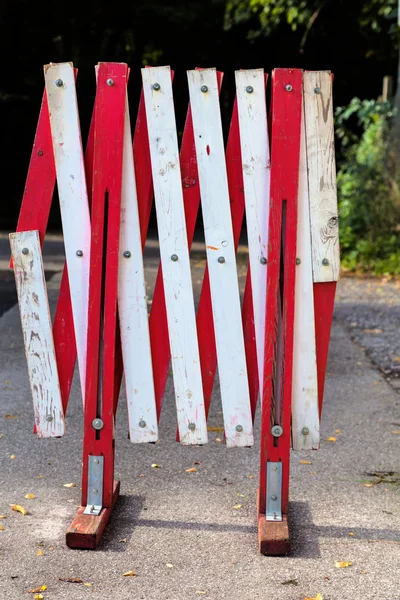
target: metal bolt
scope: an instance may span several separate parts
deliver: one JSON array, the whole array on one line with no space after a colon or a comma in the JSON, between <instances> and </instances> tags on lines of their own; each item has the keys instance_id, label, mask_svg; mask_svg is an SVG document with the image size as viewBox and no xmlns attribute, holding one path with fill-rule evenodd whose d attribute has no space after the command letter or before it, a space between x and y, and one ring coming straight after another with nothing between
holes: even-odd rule
<instances>
[{"instance_id":1,"label":"metal bolt","mask_svg":"<svg viewBox=\"0 0 400 600\"><path fill-rule=\"evenodd\" d=\"M110 78L106 80L106 84L111 87L112 86L114 85L114 82L112 78Z\"/></svg>"},{"instance_id":2,"label":"metal bolt","mask_svg":"<svg viewBox=\"0 0 400 600\"><path fill-rule=\"evenodd\" d=\"M285 87L286 91L291 92L293 89L292 85L288 84Z\"/></svg>"},{"instance_id":3,"label":"metal bolt","mask_svg":"<svg viewBox=\"0 0 400 600\"><path fill-rule=\"evenodd\" d=\"M93 494L98 494L98 489L94 489L92 490Z\"/></svg>"},{"instance_id":4,"label":"metal bolt","mask_svg":"<svg viewBox=\"0 0 400 600\"><path fill-rule=\"evenodd\" d=\"M37 154L39 155L37 156L43 156L43 151L42 150L38 150Z\"/></svg>"},{"instance_id":5,"label":"metal bolt","mask_svg":"<svg viewBox=\"0 0 400 600\"><path fill-rule=\"evenodd\" d=\"M96 430L100 430L104 427L104 423L102 419L98 418L95 418L92 422L92 427Z\"/></svg>"},{"instance_id":6,"label":"metal bolt","mask_svg":"<svg viewBox=\"0 0 400 600\"><path fill-rule=\"evenodd\" d=\"M329 264L329 260L326 258L325 257L322 261L322 263L324 266L328 266Z\"/></svg>"},{"instance_id":7,"label":"metal bolt","mask_svg":"<svg viewBox=\"0 0 400 600\"><path fill-rule=\"evenodd\" d=\"M62 87L63 85L63 81L62 79L58 79L55 81L55 85L58 87Z\"/></svg>"},{"instance_id":8,"label":"metal bolt","mask_svg":"<svg viewBox=\"0 0 400 600\"><path fill-rule=\"evenodd\" d=\"M301 263L301 259L300 258L296 258L296 265L300 265Z\"/></svg>"},{"instance_id":9,"label":"metal bolt","mask_svg":"<svg viewBox=\"0 0 400 600\"><path fill-rule=\"evenodd\" d=\"M275 464L272 468L273 471L277 471L278 469L278 468Z\"/></svg>"},{"instance_id":10,"label":"metal bolt","mask_svg":"<svg viewBox=\"0 0 400 600\"><path fill-rule=\"evenodd\" d=\"M131 252L129 251L125 251L123 255L126 258L130 258L131 256Z\"/></svg>"},{"instance_id":11,"label":"metal bolt","mask_svg":"<svg viewBox=\"0 0 400 600\"><path fill-rule=\"evenodd\" d=\"M261 257L260 262L263 265L267 264L267 260L266 257Z\"/></svg>"},{"instance_id":12,"label":"metal bolt","mask_svg":"<svg viewBox=\"0 0 400 600\"><path fill-rule=\"evenodd\" d=\"M302 434L304 435L308 435L310 432L308 427L303 427L302 430Z\"/></svg>"},{"instance_id":13,"label":"metal bolt","mask_svg":"<svg viewBox=\"0 0 400 600\"><path fill-rule=\"evenodd\" d=\"M321 91L320 87L316 87L315 86L314 91L316 94L320 94L321 92Z\"/></svg>"},{"instance_id":14,"label":"metal bolt","mask_svg":"<svg viewBox=\"0 0 400 600\"><path fill-rule=\"evenodd\" d=\"M139 421L139 427L144 428L146 427L146 423L143 419Z\"/></svg>"},{"instance_id":15,"label":"metal bolt","mask_svg":"<svg viewBox=\"0 0 400 600\"><path fill-rule=\"evenodd\" d=\"M283 433L283 429L281 426L277 425L272 427L271 432L274 437L280 437Z\"/></svg>"},{"instance_id":16,"label":"metal bolt","mask_svg":"<svg viewBox=\"0 0 400 600\"><path fill-rule=\"evenodd\" d=\"M237 425L235 429L236 429L237 432L242 432L243 430L243 426L241 425Z\"/></svg>"},{"instance_id":17,"label":"metal bolt","mask_svg":"<svg viewBox=\"0 0 400 600\"><path fill-rule=\"evenodd\" d=\"M94 459L94 463L97 464L99 464L99 459L95 458L97 459Z\"/></svg>"},{"instance_id":18,"label":"metal bolt","mask_svg":"<svg viewBox=\"0 0 400 600\"><path fill-rule=\"evenodd\" d=\"M246 88L246 92L249 93L253 93L254 89L252 86L247 86Z\"/></svg>"},{"instance_id":19,"label":"metal bolt","mask_svg":"<svg viewBox=\"0 0 400 600\"><path fill-rule=\"evenodd\" d=\"M218 257L218 262L221 264L225 263L225 258L223 256L219 256L221 257Z\"/></svg>"},{"instance_id":20,"label":"metal bolt","mask_svg":"<svg viewBox=\"0 0 400 600\"><path fill-rule=\"evenodd\" d=\"M208 87L206 85L202 85L201 88L201 92L206 93L208 91Z\"/></svg>"},{"instance_id":21,"label":"metal bolt","mask_svg":"<svg viewBox=\"0 0 400 600\"><path fill-rule=\"evenodd\" d=\"M172 256L171 254L171 260L174 262L178 261L178 256L177 254L173 254Z\"/></svg>"},{"instance_id":22,"label":"metal bolt","mask_svg":"<svg viewBox=\"0 0 400 600\"><path fill-rule=\"evenodd\" d=\"M160 85L159 83L154 83L152 87L153 87L153 90L158 91L159 91L161 86Z\"/></svg>"},{"instance_id":23,"label":"metal bolt","mask_svg":"<svg viewBox=\"0 0 400 600\"><path fill-rule=\"evenodd\" d=\"M83 256L83 251L81 250L77 250L76 252L76 256L81 257Z\"/></svg>"},{"instance_id":24,"label":"metal bolt","mask_svg":"<svg viewBox=\"0 0 400 600\"><path fill-rule=\"evenodd\" d=\"M25 255L27 255L29 252L28 248L24 247L22 250L22 254Z\"/></svg>"},{"instance_id":25,"label":"metal bolt","mask_svg":"<svg viewBox=\"0 0 400 600\"><path fill-rule=\"evenodd\" d=\"M277 500L277 496L275 495L271 495L271 500L276 501Z\"/></svg>"},{"instance_id":26,"label":"metal bolt","mask_svg":"<svg viewBox=\"0 0 400 600\"><path fill-rule=\"evenodd\" d=\"M54 418L50 415L46 417L46 421L49 422L51 422L53 419Z\"/></svg>"},{"instance_id":27,"label":"metal bolt","mask_svg":"<svg viewBox=\"0 0 400 600\"><path fill-rule=\"evenodd\" d=\"M194 423L189 423L188 425L188 429L191 431L195 431L196 427L196 424Z\"/></svg>"}]
</instances>

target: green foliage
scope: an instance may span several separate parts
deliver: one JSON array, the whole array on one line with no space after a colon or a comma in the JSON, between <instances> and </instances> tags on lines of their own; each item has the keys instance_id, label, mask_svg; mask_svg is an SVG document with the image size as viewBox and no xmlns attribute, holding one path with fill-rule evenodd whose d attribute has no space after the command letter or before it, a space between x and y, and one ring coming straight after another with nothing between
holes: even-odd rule
<instances>
[{"instance_id":1,"label":"green foliage","mask_svg":"<svg viewBox=\"0 0 400 600\"><path fill-rule=\"evenodd\" d=\"M349 269L373 272L377 274L400 274L400 238L399 233L400 213L400 193L393 173L390 169L391 125L393 114L391 103L354 98L347 107L341 107L336 110L336 132L342 148L342 157L338 174L338 182L340 237L343 265Z\"/></svg>"},{"instance_id":2,"label":"green foliage","mask_svg":"<svg viewBox=\"0 0 400 600\"><path fill-rule=\"evenodd\" d=\"M225 27L228 29L235 25L247 22L255 18L258 22L256 28L250 30L249 37L254 38L262 34L267 36L283 22L287 23L294 32L297 27L307 23L311 16L314 8L320 3L312 0L229 0L226 5L225 22Z\"/></svg>"}]
</instances>

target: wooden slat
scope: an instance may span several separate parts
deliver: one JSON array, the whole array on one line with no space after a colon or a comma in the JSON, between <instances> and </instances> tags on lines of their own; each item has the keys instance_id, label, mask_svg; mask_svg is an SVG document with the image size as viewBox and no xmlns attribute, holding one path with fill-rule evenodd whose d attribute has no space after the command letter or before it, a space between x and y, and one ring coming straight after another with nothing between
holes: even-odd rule
<instances>
[{"instance_id":1,"label":"wooden slat","mask_svg":"<svg viewBox=\"0 0 400 600\"><path fill-rule=\"evenodd\" d=\"M39 233L35 230L10 234L10 241L18 298L30 384L33 400L36 431L38 437L57 437L65 434L65 424L52 331L52 329L41 252Z\"/></svg>"},{"instance_id":2,"label":"wooden slat","mask_svg":"<svg viewBox=\"0 0 400 600\"><path fill-rule=\"evenodd\" d=\"M70 290L82 394L84 399L86 365L86 354L90 249L90 220L80 128L75 86L74 70L71 63L47 64L44 69L54 153L57 176L57 181ZM61 81L61 86L55 84ZM82 252L81 256L76 254Z\"/></svg>"},{"instance_id":3,"label":"wooden slat","mask_svg":"<svg viewBox=\"0 0 400 600\"><path fill-rule=\"evenodd\" d=\"M182 444L204 444L207 440L207 434L196 325L188 246L181 183L181 177L170 71L169 67L158 67L150 69L142 69L143 84L152 168L160 245L160 249L171 352L180 440ZM154 89L153 85L158 83L159 89Z\"/></svg>"},{"instance_id":4,"label":"wooden slat","mask_svg":"<svg viewBox=\"0 0 400 600\"><path fill-rule=\"evenodd\" d=\"M249 446L253 444L253 432L248 383L236 265L235 251L229 202L229 196L216 73L215 68L198 71L188 71L189 89L196 147L207 255L218 362L226 441L228 446ZM202 86L206 86L207 91L201 91Z\"/></svg>"},{"instance_id":5,"label":"wooden slat","mask_svg":"<svg viewBox=\"0 0 400 600\"><path fill-rule=\"evenodd\" d=\"M158 437L157 414L155 400L146 293L140 230L130 124L128 98L125 111L124 144L119 255L118 305L128 410L130 442L156 442ZM130 255L126 256L127 251Z\"/></svg>"},{"instance_id":6,"label":"wooden slat","mask_svg":"<svg viewBox=\"0 0 400 600\"><path fill-rule=\"evenodd\" d=\"M298 201L297 242L297 258L295 292L294 342L293 359L292 423L292 442L294 450L302 450L317 449L319 445L319 422L318 393L314 315L314 306L310 228L310 218L304 119L301 126L301 136Z\"/></svg>"},{"instance_id":7,"label":"wooden slat","mask_svg":"<svg viewBox=\"0 0 400 600\"><path fill-rule=\"evenodd\" d=\"M265 92L265 79L263 69L235 71L239 120L241 153L246 210L246 217L251 275L253 305L259 381L263 381L263 370L264 352L266 291L268 267L266 263L268 252L268 229L270 190L270 159Z\"/></svg>"},{"instance_id":8,"label":"wooden slat","mask_svg":"<svg viewBox=\"0 0 400 600\"><path fill-rule=\"evenodd\" d=\"M314 282L338 281L340 267L338 229L338 215L334 142L334 127L332 97L332 81L330 72L326 71L306 72L304 76L304 96L306 137L310 202L311 236L313 264L313 276Z\"/></svg>"}]
</instances>

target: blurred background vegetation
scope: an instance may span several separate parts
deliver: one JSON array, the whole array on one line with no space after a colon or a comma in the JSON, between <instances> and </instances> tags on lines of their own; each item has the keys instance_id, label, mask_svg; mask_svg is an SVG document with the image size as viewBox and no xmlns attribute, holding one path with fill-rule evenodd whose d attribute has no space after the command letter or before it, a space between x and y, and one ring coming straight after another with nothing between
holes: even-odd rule
<instances>
[{"instance_id":1,"label":"blurred background vegetation","mask_svg":"<svg viewBox=\"0 0 400 600\"><path fill-rule=\"evenodd\" d=\"M0 43L2 62L0 85L0 125L2 140L2 209L0 215L0 229L12 230L16 224L43 88L42 65L49 62L73 61L79 72L77 85L80 107L82 131L85 140L95 91L94 66L98 61L127 61L131 69L130 87L131 111L134 116L140 92L139 69L146 65L171 65L175 71L174 89L178 130L182 130L188 99L185 71L190 68L214 66L225 72L221 103L225 133L228 129L234 94L234 69L263 67L268 73L275 67L299 67L310 70L329 69L335 73L334 96L336 109L338 182L340 209L340 230L343 264L346 269L386 274L400 274L400 126L399 122L400 88L395 96L388 85L382 96L382 83L385 75L397 80L399 49L398 0L213 0L164 2L136 1L125 3L100 0L92 4L75 0L59 3L43 0L38 3L27 0L4 0L0 5ZM51 215L50 228L59 228L59 216L56 206Z\"/></svg>"}]
</instances>

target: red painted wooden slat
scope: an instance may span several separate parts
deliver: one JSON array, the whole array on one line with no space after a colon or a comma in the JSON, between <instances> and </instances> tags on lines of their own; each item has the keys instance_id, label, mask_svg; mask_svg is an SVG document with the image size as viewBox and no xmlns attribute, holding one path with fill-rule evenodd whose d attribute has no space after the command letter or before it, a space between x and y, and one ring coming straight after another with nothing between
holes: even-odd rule
<instances>
[{"instance_id":1,"label":"red painted wooden slat","mask_svg":"<svg viewBox=\"0 0 400 600\"><path fill-rule=\"evenodd\" d=\"M273 106L272 111L271 152L271 194L268 261L267 298L262 416L261 433L259 513L264 514L266 507L266 461L282 462L282 512L287 515L288 501L292 377L294 312L298 177L299 170L300 132L302 109L302 74L301 70L285 69L278 69L273 72L272 85ZM277 439L272 436L270 428L274 425L282 425L283 435Z\"/></svg>"},{"instance_id":2,"label":"red painted wooden slat","mask_svg":"<svg viewBox=\"0 0 400 600\"><path fill-rule=\"evenodd\" d=\"M317 283L313 283L314 303L315 329L316 343L317 376L318 386L318 397L320 416L321 417L324 393L324 389L331 330L334 306L334 300L336 291L337 281L331 282Z\"/></svg>"}]
</instances>

